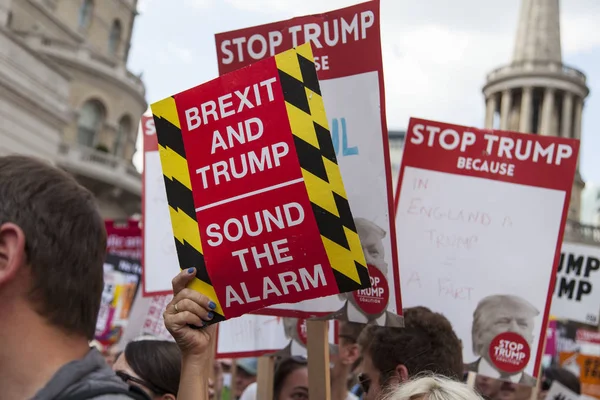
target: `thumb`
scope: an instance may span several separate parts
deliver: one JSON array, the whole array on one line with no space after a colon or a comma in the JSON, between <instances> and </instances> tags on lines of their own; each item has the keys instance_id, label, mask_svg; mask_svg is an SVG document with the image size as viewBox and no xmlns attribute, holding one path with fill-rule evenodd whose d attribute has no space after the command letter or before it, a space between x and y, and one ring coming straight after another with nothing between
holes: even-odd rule
<instances>
[{"instance_id":1,"label":"thumb","mask_svg":"<svg viewBox=\"0 0 600 400\"><path fill-rule=\"evenodd\" d=\"M189 269L181 271L172 281L173 295L175 296L189 284L195 276L196 270L195 268L189 268Z\"/></svg>"}]
</instances>

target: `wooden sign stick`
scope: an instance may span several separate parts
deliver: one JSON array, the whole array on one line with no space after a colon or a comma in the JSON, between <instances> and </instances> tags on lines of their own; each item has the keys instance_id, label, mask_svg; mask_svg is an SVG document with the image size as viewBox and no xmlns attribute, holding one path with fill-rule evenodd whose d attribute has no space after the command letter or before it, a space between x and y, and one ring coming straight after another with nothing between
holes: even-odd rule
<instances>
[{"instance_id":1,"label":"wooden sign stick","mask_svg":"<svg viewBox=\"0 0 600 400\"><path fill-rule=\"evenodd\" d=\"M327 400L331 400L330 375L329 345L328 334L328 321L316 320L307 320L307 345L309 373L309 398L314 399Z\"/></svg>"},{"instance_id":2,"label":"wooden sign stick","mask_svg":"<svg viewBox=\"0 0 600 400\"><path fill-rule=\"evenodd\" d=\"M257 382L257 393L256 398L259 399L269 400L273 400L274 374L274 357L264 356L258 359Z\"/></svg>"}]
</instances>

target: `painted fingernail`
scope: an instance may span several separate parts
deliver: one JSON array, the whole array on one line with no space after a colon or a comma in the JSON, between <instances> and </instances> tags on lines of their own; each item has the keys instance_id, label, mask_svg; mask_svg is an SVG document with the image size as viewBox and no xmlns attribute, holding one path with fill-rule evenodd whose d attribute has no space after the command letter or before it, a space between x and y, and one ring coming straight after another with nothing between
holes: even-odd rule
<instances>
[{"instance_id":1,"label":"painted fingernail","mask_svg":"<svg viewBox=\"0 0 600 400\"><path fill-rule=\"evenodd\" d=\"M194 267L190 268L187 270L188 274L190 274L194 272L194 268L192 268Z\"/></svg>"},{"instance_id":2,"label":"painted fingernail","mask_svg":"<svg viewBox=\"0 0 600 400\"><path fill-rule=\"evenodd\" d=\"M207 317L208 319L212 319L214 317L214 313L212 312L208 312Z\"/></svg>"},{"instance_id":3,"label":"painted fingernail","mask_svg":"<svg viewBox=\"0 0 600 400\"><path fill-rule=\"evenodd\" d=\"M208 307L212 310L214 310L216 307L216 303L215 303L212 301L210 301L208 305Z\"/></svg>"}]
</instances>

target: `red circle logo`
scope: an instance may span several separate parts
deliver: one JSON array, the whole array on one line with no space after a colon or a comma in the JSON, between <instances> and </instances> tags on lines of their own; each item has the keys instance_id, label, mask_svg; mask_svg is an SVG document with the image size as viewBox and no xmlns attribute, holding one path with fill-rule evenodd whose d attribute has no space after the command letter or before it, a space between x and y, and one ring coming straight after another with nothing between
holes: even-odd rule
<instances>
[{"instance_id":1,"label":"red circle logo","mask_svg":"<svg viewBox=\"0 0 600 400\"><path fill-rule=\"evenodd\" d=\"M306 319L301 319L299 318L297 322L297 327L296 325L297 331L297 336L301 343L305 345L307 344L307 332Z\"/></svg>"},{"instance_id":2,"label":"red circle logo","mask_svg":"<svg viewBox=\"0 0 600 400\"><path fill-rule=\"evenodd\" d=\"M489 348L489 353L490 359L497 369L504 372L513 374L523 371L528 363L530 358L530 347L528 342L519 334L512 332L505 332L496 336L492 341Z\"/></svg>"},{"instance_id":3,"label":"red circle logo","mask_svg":"<svg viewBox=\"0 0 600 400\"><path fill-rule=\"evenodd\" d=\"M368 271L370 276L371 288L354 291L352 294L358 307L367 314L381 314L387 307L389 300L389 287L386 279L382 272L377 268L371 265L368 265Z\"/></svg>"}]
</instances>

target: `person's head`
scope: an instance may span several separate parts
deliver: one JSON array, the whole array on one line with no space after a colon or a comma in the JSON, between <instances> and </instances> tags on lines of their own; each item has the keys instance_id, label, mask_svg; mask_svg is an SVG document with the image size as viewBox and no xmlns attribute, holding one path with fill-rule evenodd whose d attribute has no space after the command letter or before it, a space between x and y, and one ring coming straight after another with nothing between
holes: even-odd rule
<instances>
[{"instance_id":1,"label":"person's head","mask_svg":"<svg viewBox=\"0 0 600 400\"><path fill-rule=\"evenodd\" d=\"M538 392L538 400L544 400L553 382L556 381L564 386L571 391L579 395L581 394L581 385L578 377L564 368L558 367L549 367L543 371L540 389Z\"/></svg>"},{"instance_id":2,"label":"person's head","mask_svg":"<svg viewBox=\"0 0 600 400\"><path fill-rule=\"evenodd\" d=\"M496 379L477 374L475 380L475 388L484 398L489 399L494 399L498 393L502 384L501 380Z\"/></svg>"},{"instance_id":3,"label":"person's head","mask_svg":"<svg viewBox=\"0 0 600 400\"><path fill-rule=\"evenodd\" d=\"M539 315L539 311L527 301L517 296L509 295L492 295L481 300L478 304L473 315L472 335L473 349L473 353L489 360L489 347L492 341L498 334L506 332L513 332L522 336L530 345L533 341L534 318Z\"/></svg>"},{"instance_id":4,"label":"person's head","mask_svg":"<svg viewBox=\"0 0 600 400\"><path fill-rule=\"evenodd\" d=\"M383 244L383 240L386 236L386 232L376 224L363 218L355 218L354 220L361 243L367 264L371 265L377 268L385 275L387 275L387 264L385 261L385 252Z\"/></svg>"},{"instance_id":5,"label":"person's head","mask_svg":"<svg viewBox=\"0 0 600 400\"><path fill-rule=\"evenodd\" d=\"M384 399L387 400L483 400L479 394L465 383L457 381L441 376L425 376L418 377L403 383L397 387L390 390Z\"/></svg>"},{"instance_id":6,"label":"person's head","mask_svg":"<svg viewBox=\"0 0 600 400\"><path fill-rule=\"evenodd\" d=\"M332 383L341 380L345 383L355 364L360 357L360 350L357 342L359 336L365 325L358 323L339 321L338 342L336 354L331 354L331 359L333 366L331 370L331 377Z\"/></svg>"},{"instance_id":7,"label":"person's head","mask_svg":"<svg viewBox=\"0 0 600 400\"><path fill-rule=\"evenodd\" d=\"M93 339L103 288L103 265L106 249L106 232L93 195L64 172L42 161L22 156L2 156L0 160L0 305L0 319L6 322L12 316L28 323L51 327L64 333L64 340L71 338L82 341Z\"/></svg>"},{"instance_id":8,"label":"person's head","mask_svg":"<svg viewBox=\"0 0 600 400\"><path fill-rule=\"evenodd\" d=\"M178 347L174 342L155 340L143 340L129 343L114 364L113 369L119 377L129 384L138 387L145 392L153 399L175 400L178 392L181 370L182 357Z\"/></svg>"},{"instance_id":9,"label":"person's head","mask_svg":"<svg viewBox=\"0 0 600 400\"><path fill-rule=\"evenodd\" d=\"M274 400L308 400L308 371L307 360L302 357L291 357L283 359L277 364L274 375Z\"/></svg>"},{"instance_id":10,"label":"person's head","mask_svg":"<svg viewBox=\"0 0 600 400\"><path fill-rule=\"evenodd\" d=\"M362 331L358 341L362 351L361 374L359 378L365 392L365 400L379 399L383 390L417 375L426 372L438 374L457 380L462 379L463 372L462 345L452 328L450 322L442 315L434 312L424 307L414 307L403 310L405 328L393 328L369 325Z\"/></svg>"},{"instance_id":11,"label":"person's head","mask_svg":"<svg viewBox=\"0 0 600 400\"><path fill-rule=\"evenodd\" d=\"M242 358L237 361L237 368L235 377L234 388L234 394L237 399L250 384L256 381L257 377L257 358Z\"/></svg>"}]
</instances>

